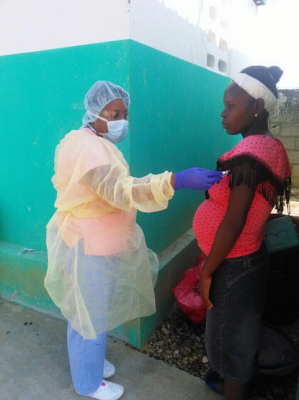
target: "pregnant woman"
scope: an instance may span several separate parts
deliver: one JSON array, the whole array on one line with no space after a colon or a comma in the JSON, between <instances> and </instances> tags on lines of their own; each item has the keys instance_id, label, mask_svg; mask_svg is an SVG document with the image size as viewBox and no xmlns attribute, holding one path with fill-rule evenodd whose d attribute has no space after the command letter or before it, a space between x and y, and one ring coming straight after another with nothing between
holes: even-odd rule
<instances>
[{"instance_id":1,"label":"pregnant woman","mask_svg":"<svg viewBox=\"0 0 299 400\"><path fill-rule=\"evenodd\" d=\"M274 207L282 213L285 199L289 203L290 191L290 168L287 155L283 145L278 139L273 138L268 127L269 113L277 107L278 95L276 85L283 72L277 67L252 66L243 70L228 87L224 94L223 126L229 135L242 134L243 138L232 150L219 158L217 165L221 171L229 171L229 174L209 190L209 198L198 208L194 220L194 231L200 248L207 256L198 287L201 296L208 309L206 331L207 350L209 361L214 371L207 375L207 384L216 391L224 392L226 400L247 400L249 383L257 371L257 356L259 344L267 281L267 256L262 246L264 225Z\"/></svg>"}]
</instances>

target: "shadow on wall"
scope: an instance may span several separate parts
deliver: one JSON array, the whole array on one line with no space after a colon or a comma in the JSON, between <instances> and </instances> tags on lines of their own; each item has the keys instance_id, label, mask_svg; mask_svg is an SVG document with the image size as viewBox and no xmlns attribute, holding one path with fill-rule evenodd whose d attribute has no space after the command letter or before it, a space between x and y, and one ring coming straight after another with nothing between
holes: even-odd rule
<instances>
[{"instance_id":1,"label":"shadow on wall","mask_svg":"<svg viewBox=\"0 0 299 400\"><path fill-rule=\"evenodd\" d=\"M152 0L150 3L145 0L140 0L135 3L131 10L131 22L130 29L131 39L182 59L226 76L230 75L232 63L234 64L233 70L244 69L248 64L247 58L237 50L230 48L230 42L231 28L228 15L230 8L235 6L232 1L229 5L226 0L221 0L217 6L205 0L182 2L167 0Z\"/></svg>"},{"instance_id":2,"label":"shadow on wall","mask_svg":"<svg viewBox=\"0 0 299 400\"><path fill-rule=\"evenodd\" d=\"M207 34L202 27L203 11L203 1L199 0L196 5L195 2L175 2L179 9L180 15L176 9L170 7L170 1L152 0L150 3L145 0L136 1L131 11L131 39L135 40L164 52L201 66L206 66L206 54Z\"/></svg>"}]
</instances>

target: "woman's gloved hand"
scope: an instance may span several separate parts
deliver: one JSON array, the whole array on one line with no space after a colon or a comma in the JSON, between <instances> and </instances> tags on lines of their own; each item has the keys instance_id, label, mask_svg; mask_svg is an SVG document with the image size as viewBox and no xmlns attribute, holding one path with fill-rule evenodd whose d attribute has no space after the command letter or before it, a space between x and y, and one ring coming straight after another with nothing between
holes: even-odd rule
<instances>
[{"instance_id":1,"label":"woman's gloved hand","mask_svg":"<svg viewBox=\"0 0 299 400\"><path fill-rule=\"evenodd\" d=\"M174 189L177 190L184 188L186 189L201 190L207 190L217 182L222 179L222 171L213 171L201 168L192 168L176 173L174 179Z\"/></svg>"}]
</instances>

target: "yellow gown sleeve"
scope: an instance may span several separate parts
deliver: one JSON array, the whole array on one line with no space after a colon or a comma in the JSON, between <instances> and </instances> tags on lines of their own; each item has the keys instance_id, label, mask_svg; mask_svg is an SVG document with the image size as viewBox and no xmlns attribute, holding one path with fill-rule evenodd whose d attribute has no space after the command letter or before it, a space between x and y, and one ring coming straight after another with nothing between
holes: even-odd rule
<instances>
[{"instance_id":1,"label":"yellow gown sleeve","mask_svg":"<svg viewBox=\"0 0 299 400\"><path fill-rule=\"evenodd\" d=\"M89 171L83 176L82 180L88 185L90 189L109 204L116 208L126 211L132 211L134 208L140 211L149 213L163 210L167 208L168 202L174 195L174 190L170 184L172 173L167 171L159 175L150 174L142 178L135 178L129 175L128 168L119 159L109 165L99 166Z\"/></svg>"}]
</instances>

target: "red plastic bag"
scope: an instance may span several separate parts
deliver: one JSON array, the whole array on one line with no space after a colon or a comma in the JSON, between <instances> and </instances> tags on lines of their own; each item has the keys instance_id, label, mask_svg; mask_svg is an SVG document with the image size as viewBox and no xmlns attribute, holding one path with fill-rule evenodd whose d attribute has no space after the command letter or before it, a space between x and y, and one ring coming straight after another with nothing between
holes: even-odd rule
<instances>
[{"instance_id":1,"label":"red plastic bag","mask_svg":"<svg viewBox=\"0 0 299 400\"><path fill-rule=\"evenodd\" d=\"M200 296L196 289L198 283L200 278L201 271L205 262L206 256L202 253L199 257L196 263L195 267L190 269L185 272L182 279L177 286L173 288L172 292L179 306L182 310L193 322L198 323L203 323L206 318L206 314L207 310L205 305L204 305Z\"/></svg>"}]
</instances>

